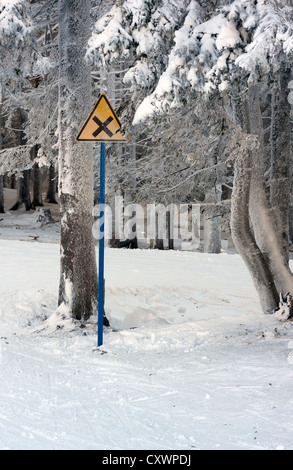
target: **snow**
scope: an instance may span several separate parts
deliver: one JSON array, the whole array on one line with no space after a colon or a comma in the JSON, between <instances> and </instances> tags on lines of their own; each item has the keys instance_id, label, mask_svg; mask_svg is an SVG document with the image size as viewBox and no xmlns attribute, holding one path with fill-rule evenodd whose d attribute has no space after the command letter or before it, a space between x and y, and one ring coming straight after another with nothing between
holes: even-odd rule
<instances>
[{"instance_id":1,"label":"snow","mask_svg":"<svg viewBox=\"0 0 293 470\"><path fill-rule=\"evenodd\" d=\"M293 401L292 396L293 374L293 331L291 322L280 322L273 316L263 316L249 275L239 255L224 252L219 255L171 251L105 249L106 311L112 329L105 329L103 348L96 349L97 324L94 318L82 328L56 314L59 273L59 251L58 234L50 225L43 227L38 241L20 241L22 231L26 237L33 225L23 223L25 215L19 214L17 231L11 223L4 235L0 230L0 403L0 449L50 450L91 449L149 449L168 450L223 449L236 450L293 449Z\"/></svg>"},{"instance_id":2,"label":"snow","mask_svg":"<svg viewBox=\"0 0 293 470\"><path fill-rule=\"evenodd\" d=\"M235 24L234 24L230 22L225 22L227 23L223 24L217 39L216 44L218 49L220 50L224 48L232 48L238 45L242 42L238 31Z\"/></svg>"},{"instance_id":3,"label":"snow","mask_svg":"<svg viewBox=\"0 0 293 470\"><path fill-rule=\"evenodd\" d=\"M135 115L132 123L134 126L138 124L148 118L155 113L155 109L156 109L153 103L154 93L152 93L143 100L143 101L138 107L135 113Z\"/></svg>"},{"instance_id":4,"label":"snow","mask_svg":"<svg viewBox=\"0 0 293 470\"><path fill-rule=\"evenodd\" d=\"M30 42L29 34L32 32L32 26L28 17L25 10L25 2L22 0L0 0L0 46L12 46L12 44L15 46L22 46L26 41Z\"/></svg>"}]
</instances>

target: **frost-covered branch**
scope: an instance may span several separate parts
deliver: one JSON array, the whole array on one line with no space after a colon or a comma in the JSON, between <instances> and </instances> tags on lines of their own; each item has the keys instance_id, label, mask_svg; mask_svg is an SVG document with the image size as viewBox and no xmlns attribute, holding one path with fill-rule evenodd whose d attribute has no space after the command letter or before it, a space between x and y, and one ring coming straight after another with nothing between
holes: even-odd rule
<instances>
[{"instance_id":1,"label":"frost-covered branch","mask_svg":"<svg viewBox=\"0 0 293 470\"><path fill-rule=\"evenodd\" d=\"M31 156L31 147L26 145L15 147L10 149L0 150L0 175L8 174L8 175L12 174L17 173L21 174L23 170L32 168L34 163Z\"/></svg>"}]
</instances>

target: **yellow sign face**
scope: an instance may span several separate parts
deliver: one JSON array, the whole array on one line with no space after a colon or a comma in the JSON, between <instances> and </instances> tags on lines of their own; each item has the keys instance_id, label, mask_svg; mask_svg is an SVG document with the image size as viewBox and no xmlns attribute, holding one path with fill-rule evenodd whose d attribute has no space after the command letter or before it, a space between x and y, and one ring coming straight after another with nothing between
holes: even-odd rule
<instances>
[{"instance_id":1,"label":"yellow sign face","mask_svg":"<svg viewBox=\"0 0 293 470\"><path fill-rule=\"evenodd\" d=\"M105 94L101 94L98 99L93 110L77 136L76 140L79 141L111 142L119 142L121 143L130 141L120 132L121 126L120 121Z\"/></svg>"}]
</instances>

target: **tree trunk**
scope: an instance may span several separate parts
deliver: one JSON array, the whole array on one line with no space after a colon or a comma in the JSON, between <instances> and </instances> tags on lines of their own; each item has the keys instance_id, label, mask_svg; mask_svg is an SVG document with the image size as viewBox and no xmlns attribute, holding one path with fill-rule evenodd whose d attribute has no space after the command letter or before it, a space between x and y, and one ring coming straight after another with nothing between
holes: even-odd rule
<instances>
[{"instance_id":1,"label":"tree trunk","mask_svg":"<svg viewBox=\"0 0 293 470\"><path fill-rule=\"evenodd\" d=\"M266 261L261 251L258 246L250 229L249 207L251 180L251 170L252 160L258 157L257 147L253 154L251 149L248 145L239 155L235 164L234 177L234 184L231 205L231 232L235 246L246 265L250 273L260 300L261 307L264 313L273 313L274 309L278 306L279 297L275 286L273 277Z\"/></svg>"},{"instance_id":2,"label":"tree trunk","mask_svg":"<svg viewBox=\"0 0 293 470\"><path fill-rule=\"evenodd\" d=\"M174 230L172 230L172 228L174 224L174 215L173 210L170 209L167 213L167 233L168 249L170 250L174 250L174 233L173 235Z\"/></svg>"},{"instance_id":3,"label":"tree trunk","mask_svg":"<svg viewBox=\"0 0 293 470\"><path fill-rule=\"evenodd\" d=\"M42 197L42 177L40 169L38 163L35 163L33 167L33 196L32 207L34 208L43 206ZM38 150L34 149L33 151L35 152ZM36 157L36 155L33 156Z\"/></svg>"},{"instance_id":4,"label":"tree trunk","mask_svg":"<svg viewBox=\"0 0 293 470\"><path fill-rule=\"evenodd\" d=\"M61 212L61 265L59 295L59 304L65 306L66 314L77 320L86 321L92 315L97 313L98 281L94 241L92 233L93 219L92 215L94 198L93 189L93 147L89 143L76 143L76 135L92 108L91 85L91 74L89 66L84 62L85 49L90 32L90 0L59 0L59 55L60 59L59 80L59 189Z\"/></svg>"},{"instance_id":5,"label":"tree trunk","mask_svg":"<svg viewBox=\"0 0 293 470\"><path fill-rule=\"evenodd\" d=\"M221 200L221 192L218 186L212 189L206 199L207 203L215 204L215 205L207 206L204 211L204 253L212 253L216 254L221 253L222 246L221 237L221 217L219 214L219 209L216 207L216 203Z\"/></svg>"},{"instance_id":6,"label":"tree trunk","mask_svg":"<svg viewBox=\"0 0 293 470\"><path fill-rule=\"evenodd\" d=\"M132 249L138 249L137 230L137 216L136 205L132 201L132 191L126 190L124 192L124 199L125 203L124 216L128 219L124 225L124 233L128 247Z\"/></svg>"},{"instance_id":7,"label":"tree trunk","mask_svg":"<svg viewBox=\"0 0 293 470\"><path fill-rule=\"evenodd\" d=\"M253 228L255 240L269 268L274 281L275 287L279 293L293 292L293 277L281 248L282 244L277 230L266 190L264 172L265 174L264 160L263 129L259 101L260 85L254 85L249 91L249 96L242 107L238 106L234 106L235 111L234 116L236 122L240 123L242 128L245 133L254 134L258 140L258 153L254 153L251 162L250 212Z\"/></svg>"},{"instance_id":8,"label":"tree trunk","mask_svg":"<svg viewBox=\"0 0 293 470\"><path fill-rule=\"evenodd\" d=\"M32 208L30 193L30 170L24 170L23 172L23 176L18 179L17 194L17 200L10 210L12 211L16 211L24 205L27 212L28 211Z\"/></svg>"},{"instance_id":9,"label":"tree trunk","mask_svg":"<svg viewBox=\"0 0 293 470\"><path fill-rule=\"evenodd\" d=\"M258 154L252 160L252 174L251 187L250 210L256 241L267 261L274 277L276 287L279 293L293 292L293 277L288 265L287 259L282 248L284 244L280 236L280 231L277 229L268 197L265 184L264 150L263 139L263 130L259 99L259 85L251 87L249 94L248 109L248 126L247 131L257 136L260 145ZM287 202L289 199L289 191L287 194Z\"/></svg>"},{"instance_id":10,"label":"tree trunk","mask_svg":"<svg viewBox=\"0 0 293 470\"><path fill-rule=\"evenodd\" d=\"M16 189L17 186L16 181L16 175L12 174L14 175L11 175L10 180L10 189Z\"/></svg>"},{"instance_id":11,"label":"tree trunk","mask_svg":"<svg viewBox=\"0 0 293 470\"><path fill-rule=\"evenodd\" d=\"M221 217L215 212L219 210L210 208L205 210L204 215L204 253L210 253L217 254L221 253L222 244L221 243L221 236L220 221Z\"/></svg>"},{"instance_id":12,"label":"tree trunk","mask_svg":"<svg viewBox=\"0 0 293 470\"><path fill-rule=\"evenodd\" d=\"M289 210L290 184L289 180L290 174L290 153L291 147L290 143L291 133L291 126L290 119L291 107L288 100L288 84L291 78L291 70L287 70L282 67L279 76L279 81L272 95L272 111L271 134L270 138L271 144L271 161L270 184L270 201L275 221L282 252L287 264L289 263Z\"/></svg>"},{"instance_id":13,"label":"tree trunk","mask_svg":"<svg viewBox=\"0 0 293 470\"><path fill-rule=\"evenodd\" d=\"M55 168L53 164L51 164L49 168L49 174L48 189L46 197L47 202L53 204L57 204L56 197L56 173Z\"/></svg>"},{"instance_id":14,"label":"tree trunk","mask_svg":"<svg viewBox=\"0 0 293 470\"><path fill-rule=\"evenodd\" d=\"M26 211L29 211L32 207L31 199L30 194L30 170L24 170L22 177L18 178L17 191L17 200L10 210L15 211L19 209L24 203ZM27 119L23 110L18 108L17 112L15 124L19 130L19 134L18 145L26 145L26 139L25 135L23 131L23 125L26 119Z\"/></svg>"}]
</instances>

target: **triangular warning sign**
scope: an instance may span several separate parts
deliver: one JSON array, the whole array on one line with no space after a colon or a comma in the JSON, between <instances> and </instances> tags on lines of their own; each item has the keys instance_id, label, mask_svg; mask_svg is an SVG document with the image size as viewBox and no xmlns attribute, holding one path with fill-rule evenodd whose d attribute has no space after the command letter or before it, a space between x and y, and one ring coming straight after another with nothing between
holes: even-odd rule
<instances>
[{"instance_id":1,"label":"triangular warning sign","mask_svg":"<svg viewBox=\"0 0 293 470\"><path fill-rule=\"evenodd\" d=\"M105 94L101 94L98 99L91 113L79 133L76 139L78 141L113 142L127 142L130 140L124 137L120 131L121 127L121 123Z\"/></svg>"}]
</instances>

